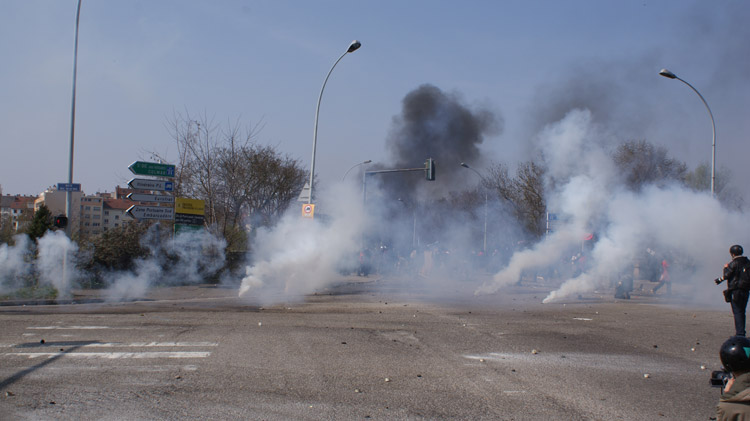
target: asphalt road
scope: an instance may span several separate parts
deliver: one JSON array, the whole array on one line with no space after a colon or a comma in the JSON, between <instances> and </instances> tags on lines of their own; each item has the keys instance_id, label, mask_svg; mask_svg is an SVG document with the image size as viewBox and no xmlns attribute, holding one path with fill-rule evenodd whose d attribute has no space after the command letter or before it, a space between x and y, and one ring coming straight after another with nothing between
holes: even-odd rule
<instances>
[{"instance_id":1,"label":"asphalt road","mask_svg":"<svg viewBox=\"0 0 750 421\"><path fill-rule=\"evenodd\" d=\"M697 309L681 304L679 293L670 298L634 295L632 300L614 300L610 290L561 303L540 304L549 288L542 285L515 286L500 294L476 298L463 290L446 291L439 297L427 294L432 285L404 280L350 281L280 305L261 307L238 300L235 288L204 286L154 289L146 299L125 303L98 303L90 291L73 305L0 305L0 420L266 419L270 420L375 419L628 420L707 420L712 416L720 391L708 386L711 370L719 369L718 348L733 331L730 310Z\"/></svg>"}]
</instances>

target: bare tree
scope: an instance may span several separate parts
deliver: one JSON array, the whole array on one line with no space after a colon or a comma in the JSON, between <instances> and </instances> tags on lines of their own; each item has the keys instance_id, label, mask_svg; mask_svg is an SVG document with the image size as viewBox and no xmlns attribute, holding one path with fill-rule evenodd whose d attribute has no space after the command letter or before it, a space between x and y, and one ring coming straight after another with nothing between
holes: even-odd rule
<instances>
[{"instance_id":1,"label":"bare tree","mask_svg":"<svg viewBox=\"0 0 750 421\"><path fill-rule=\"evenodd\" d=\"M630 141L620 144L613 155L613 161L623 175L626 186L634 191L640 191L644 185L652 184L663 186L671 182L683 183L688 168L685 163L669 157L666 148L656 146L644 140L639 141Z\"/></svg>"},{"instance_id":2,"label":"bare tree","mask_svg":"<svg viewBox=\"0 0 750 421\"><path fill-rule=\"evenodd\" d=\"M495 192L501 203L510 207L517 221L523 226L527 233L536 238L541 237L544 233L544 224L546 209L546 202L544 192L544 182L545 168L533 161L527 161L519 164L517 168L515 177L510 177L508 165L501 163L491 166L488 171L489 176L484 179L485 187Z\"/></svg>"},{"instance_id":3,"label":"bare tree","mask_svg":"<svg viewBox=\"0 0 750 421\"><path fill-rule=\"evenodd\" d=\"M725 167L721 167L716 170L715 185L715 193L718 200L726 207L730 209L741 211L744 205L744 199L740 193L731 185L732 173L730 169ZM684 180L686 186L695 191L710 191L710 182L711 178L710 167L708 163L702 163L693 170L686 173Z\"/></svg>"},{"instance_id":4,"label":"bare tree","mask_svg":"<svg viewBox=\"0 0 750 421\"><path fill-rule=\"evenodd\" d=\"M180 196L201 199L206 202L206 225L226 239L229 250L237 250L246 248L246 222L253 228L273 224L299 193L304 182L306 172L297 161L287 156L282 156L274 147L258 145L255 141L258 125L242 132L237 124L227 124L226 129L221 129L205 116L195 119L186 113L175 115L168 125L178 149L178 161L176 165L175 192Z\"/></svg>"}]
</instances>

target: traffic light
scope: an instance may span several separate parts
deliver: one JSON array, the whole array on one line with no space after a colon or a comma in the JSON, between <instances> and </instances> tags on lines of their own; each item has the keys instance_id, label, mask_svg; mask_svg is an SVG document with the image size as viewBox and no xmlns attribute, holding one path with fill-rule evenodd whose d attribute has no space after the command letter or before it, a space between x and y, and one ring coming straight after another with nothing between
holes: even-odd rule
<instances>
[{"instance_id":1,"label":"traffic light","mask_svg":"<svg viewBox=\"0 0 750 421\"><path fill-rule=\"evenodd\" d=\"M54 226L58 228L64 228L66 227L68 222L68 218L64 215L59 215L54 218Z\"/></svg>"},{"instance_id":2,"label":"traffic light","mask_svg":"<svg viewBox=\"0 0 750 421\"><path fill-rule=\"evenodd\" d=\"M435 180L435 163L433 159L429 158L425 163L426 180L433 181Z\"/></svg>"}]
</instances>

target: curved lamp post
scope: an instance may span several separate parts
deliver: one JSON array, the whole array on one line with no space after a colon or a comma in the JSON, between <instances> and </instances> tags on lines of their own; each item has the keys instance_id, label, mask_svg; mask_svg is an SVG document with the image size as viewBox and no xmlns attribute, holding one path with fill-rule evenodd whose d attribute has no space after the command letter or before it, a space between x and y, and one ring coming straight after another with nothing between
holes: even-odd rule
<instances>
[{"instance_id":1,"label":"curved lamp post","mask_svg":"<svg viewBox=\"0 0 750 421\"><path fill-rule=\"evenodd\" d=\"M485 193L484 216L484 232L483 251L486 258L487 232L487 216L488 208L487 210L488 195L485 187ZM462 162L460 165L465 168L469 169L474 172L478 176L479 176L481 181L484 181L484 177L476 170L472 168L467 164Z\"/></svg>"},{"instance_id":2,"label":"curved lamp post","mask_svg":"<svg viewBox=\"0 0 750 421\"><path fill-rule=\"evenodd\" d=\"M666 68L659 71L660 75L670 79L675 79L679 80L688 86L700 97L708 112L711 120L713 136L712 141L712 153L711 176L711 181L710 185L712 197L715 197L715 167L716 145L716 132L714 119L711 111L706 101L699 91L686 81L677 76Z\"/></svg>"},{"instance_id":3,"label":"curved lamp post","mask_svg":"<svg viewBox=\"0 0 750 421\"><path fill-rule=\"evenodd\" d=\"M79 0L77 6L75 35L74 56L72 93L71 108L70 137L68 183L73 184L74 141L75 125L76 82L77 70L77 61L78 41L81 0ZM68 219L68 223L65 228L66 234L70 237L72 229L72 193L69 189L66 193L66 207L65 214Z\"/></svg>"},{"instance_id":4,"label":"curved lamp post","mask_svg":"<svg viewBox=\"0 0 750 421\"><path fill-rule=\"evenodd\" d=\"M308 204L312 203L313 193L313 187L315 164L318 123L319 112L322 96L327 82L333 70L338 63L347 53L351 53L360 48L361 44L358 40L354 40L347 49L335 62L329 71L323 83L319 96L316 108L313 143L312 150L311 168L310 172L309 185L310 189L309 190Z\"/></svg>"},{"instance_id":5,"label":"curved lamp post","mask_svg":"<svg viewBox=\"0 0 750 421\"><path fill-rule=\"evenodd\" d=\"M345 181L344 180L350 171L355 168L362 165L368 164L372 162L372 160L367 160L356 164L350 168L346 171L342 178L342 181Z\"/></svg>"}]
</instances>

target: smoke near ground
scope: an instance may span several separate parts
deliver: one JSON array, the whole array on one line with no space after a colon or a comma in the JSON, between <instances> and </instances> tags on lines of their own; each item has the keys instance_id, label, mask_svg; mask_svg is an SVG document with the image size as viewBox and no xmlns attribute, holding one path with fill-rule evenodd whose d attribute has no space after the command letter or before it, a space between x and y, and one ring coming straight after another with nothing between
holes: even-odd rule
<instances>
[{"instance_id":1,"label":"smoke near ground","mask_svg":"<svg viewBox=\"0 0 750 421\"><path fill-rule=\"evenodd\" d=\"M224 254L225 242L204 230L182 232L176 235L160 233L158 224L152 226L140 242L148 251L147 256L136 260L132 270L108 272L97 274L81 269L77 263L80 253L77 243L71 240L61 231L49 231L34 244L26 235L16 235L14 245L0 244L0 295L11 296L21 290L30 288L51 287L57 291L57 299L72 299L74 289L90 286L93 282L102 282L106 299L113 301L130 300L144 297L148 290L156 286L198 284L216 276L224 268L225 262Z\"/></svg>"},{"instance_id":2,"label":"smoke near ground","mask_svg":"<svg viewBox=\"0 0 750 421\"><path fill-rule=\"evenodd\" d=\"M545 302L568 298L604 287L609 287L623 277L633 273L633 264L648 250L656 250L673 264L670 270L676 283L689 285L693 297L706 297L713 286L711 280L720 275L722 266L728 259L728 246L747 238L748 232L743 215L726 210L706 192L696 193L673 184L665 187L649 186L639 193L627 190L614 171L604 146L609 135L596 125L588 110L572 110L561 120L544 128L538 137L549 170L546 182L549 211L558 214L559 220L553 231L532 247L513 254L508 264L477 290L476 294L496 293L519 281L522 271L563 266L570 250L580 249L585 237L592 234L596 239L587 257L587 265L580 273L564 281L561 286L546 297Z\"/></svg>"},{"instance_id":3,"label":"smoke near ground","mask_svg":"<svg viewBox=\"0 0 750 421\"><path fill-rule=\"evenodd\" d=\"M148 290L154 286L182 285L199 284L217 275L224 267L226 242L205 230L182 231L163 242L162 237L165 235L157 224L152 225L140 243L149 250L148 256L135 261L134 270L107 273L104 277L107 286L106 296L109 300L116 301L143 297Z\"/></svg>"},{"instance_id":4,"label":"smoke near ground","mask_svg":"<svg viewBox=\"0 0 750 421\"><path fill-rule=\"evenodd\" d=\"M254 246L253 260L247 268L239 290L239 296L253 302L264 304L288 300L299 300L301 296L329 284L337 278L337 270L342 266L356 260L361 244L363 231L367 226L361 195L353 185L341 183L319 193L319 202L316 206L315 218L301 218L301 207L292 206L275 227L259 229Z\"/></svg>"}]
</instances>

